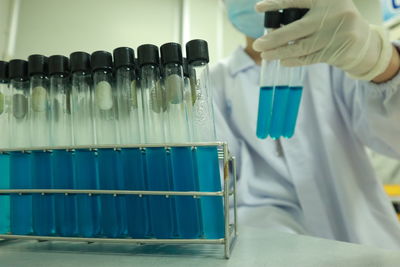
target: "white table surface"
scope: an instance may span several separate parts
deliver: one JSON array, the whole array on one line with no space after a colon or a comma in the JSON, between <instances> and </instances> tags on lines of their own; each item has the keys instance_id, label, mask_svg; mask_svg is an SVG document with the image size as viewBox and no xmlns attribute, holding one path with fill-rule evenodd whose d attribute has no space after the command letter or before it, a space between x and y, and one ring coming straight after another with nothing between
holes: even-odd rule
<instances>
[{"instance_id":1,"label":"white table surface","mask_svg":"<svg viewBox=\"0 0 400 267\"><path fill-rule=\"evenodd\" d=\"M387 266L400 267L400 251L388 251L369 247L309 237L282 233L272 232L250 227L241 227L238 240L234 248L231 259L227 260L223 259L223 245L217 245L146 245L142 246L125 244L93 244L64 242L8 241L0 243L0 267L88 267L92 266L103 267L161 266L204 266L208 267L231 266L319 266L352 267Z\"/></svg>"}]
</instances>

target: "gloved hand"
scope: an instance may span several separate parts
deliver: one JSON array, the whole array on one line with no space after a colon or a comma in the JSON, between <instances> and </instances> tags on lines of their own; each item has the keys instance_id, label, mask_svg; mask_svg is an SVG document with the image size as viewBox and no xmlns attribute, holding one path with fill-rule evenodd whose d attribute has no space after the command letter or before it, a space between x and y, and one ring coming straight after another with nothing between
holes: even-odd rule
<instances>
[{"instance_id":1,"label":"gloved hand","mask_svg":"<svg viewBox=\"0 0 400 267\"><path fill-rule=\"evenodd\" d=\"M256 4L256 10L260 12L273 11L289 8L309 8L309 12L300 20L292 23L265 35L255 41L253 47L256 51L260 51L263 58L269 60L280 59L284 66L298 66L324 62L342 69L348 73L350 77L361 80L371 80L385 71L391 60L393 49L391 44L387 38L384 30L377 26L371 25L363 19L351 0L265 0Z\"/></svg>"}]
</instances>

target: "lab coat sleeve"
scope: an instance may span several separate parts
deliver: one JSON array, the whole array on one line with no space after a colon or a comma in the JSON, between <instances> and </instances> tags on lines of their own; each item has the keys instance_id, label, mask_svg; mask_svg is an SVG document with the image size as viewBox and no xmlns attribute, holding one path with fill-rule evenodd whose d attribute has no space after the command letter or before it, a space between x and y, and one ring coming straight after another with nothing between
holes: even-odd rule
<instances>
[{"instance_id":1,"label":"lab coat sleeve","mask_svg":"<svg viewBox=\"0 0 400 267\"><path fill-rule=\"evenodd\" d=\"M337 96L338 104L347 126L351 128L358 139L366 146L377 152L393 158L400 159L400 73L388 82L381 84L376 84L372 82L358 81L353 80L348 77L341 71L336 69L332 69L332 81L334 92Z\"/></svg>"}]
</instances>

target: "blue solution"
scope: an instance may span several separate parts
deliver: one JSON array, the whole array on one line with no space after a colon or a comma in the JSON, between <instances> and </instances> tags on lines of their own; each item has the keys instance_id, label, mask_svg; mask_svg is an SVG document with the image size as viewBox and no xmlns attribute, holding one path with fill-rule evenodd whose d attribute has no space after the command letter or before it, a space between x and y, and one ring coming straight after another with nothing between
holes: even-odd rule
<instances>
[{"instance_id":1,"label":"blue solution","mask_svg":"<svg viewBox=\"0 0 400 267\"><path fill-rule=\"evenodd\" d=\"M56 233L61 236L72 237L77 235L76 197L73 193L69 195L59 194L54 195L55 201L55 219ZM75 189L74 175L73 170L73 158L74 154L72 151L60 150L54 150L52 160L54 184L54 188L68 190Z\"/></svg>"},{"instance_id":2,"label":"blue solution","mask_svg":"<svg viewBox=\"0 0 400 267\"><path fill-rule=\"evenodd\" d=\"M132 238L144 238L149 235L150 227L148 217L148 196L139 197L138 195L126 195L128 230L128 236ZM123 176L125 179L126 190L147 190L147 184L145 178L144 162L145 158L140 149L136 148L128 148L126 149L122 149L121 153L122 159Z\"/></svg>"},{"instance_id":3,"label":"blue solution","mask_svg":"<svg viewBox=\"0 0 400 267\"><path fill-rule=\"evenodd\" d=\"M169 172L167 154L165 148L155 147L146 149L146 165L148 188L151 191L170 191L171 189L169 182ZM173 213L171 199L161 195L157 196L149 196L149 210L151 222L151 227L152 235L157 238L174 238Z\"/></svg>"},{"instance_id":4,"label":"blue solution","mask_svg":"<svg viewBox=\"0 0 400 267\"><path fill-rule=\"evenodd\" d=\"M273 103L273 87L271 86L267 86L265 87L261 87L260 90L259 102L258 111L257 130L256 133L258 138L263 139L267 138L268 137L271 120L272 111Z\"/></svg>"},{"instance_id":5,"label":"blue solution","mask_svg":"<svg viewBox=\"0 0 400 267\"><path fill-rule=\"evenodd\" d=\"M95 195L90 196L86 194L77 195L77 213L78 235L84 237L95 237L100 234L99 211L99 197ZM97 171L96 162L97 158L96 153L97 152L83 149L75 150L74 164L75 168L75 175L76 189L89 190L98 189Z\"/></svg>"},{"instance_id":6,"label":"blue solution","mask_svg":"<svg viewBox=\"0 0 400 267\"><path fill-rule=\"evenodd\" d=\"M195 153L199 183L199 190L203 192L216 192L221 191L221 182L217 147L198 147L195 151ZM224 209L222 197L212 196L214 197L206 197L202 196L200 200L202 219L202 224L205 238L210 239L215 239L224 238L225 234Z\"/></svg>"},{"instance_id":7,"label":"blue solution","mask_svg":"<svg viewBox=\"0 0 400 267\"><path fill-rule=\"evenodd\" d=\"M0 195L0 234L6 234L10 232L10 196L8 195ZM9 154L1 154L0 152L0 189L10 189L10 183L9 170L10 158Z\"/></svg>"},{"instance_id":8,"label":"blue solution","mask_svg":"<svg viewBox=\"0 0 400 267\"><path fill-rule=\"evenodd\" d=\"M98 149L98 164L99 186L100 190L118 190L118 179L122 179L118 164L120 163L118 159L118 152L113 149ZM118 237L123 234L123 230L121 228L121 205L120 198L115 197L112 195L100 195L101 211L101 221L102 235L112 238Z\"/></svg>"},{"instance_id":9,"label":"blue solution","mask_svg":"<svg viewBox=\"0 0 400 267\"><path fill-rule=\"evenodd\" d=\"M171 147L172 183L173 191L198 191L198 184L195 172L193 153L191 148L185 147ZM180 238L198 238L202 235L201 231L200 220L199 200L194 198L191 196L174 196L177 222L177 233Z\"/></svg>"},{"instance_id":10,"label":"blue solution","mask_svg":"<svg viewBox=\"0 0 400 267\"><path fill-rule=\"evenodd\" d=\"M54 212L54 196L48 194L44 195L38 194L33 194L33 217L32 215L33 222L33 231L35 235L46 236L51 235L55 233ZM34 189L52 189L51 157L52 153L51 152L37 151L33 151L31 156L32 184Z\"/></svg>"},{"instance_id":11,"label":"blue solution","mask_svg":"<svg viewBox=\"0 0 400 267\"><path fill-rule=\"evenodd\" d=\"M283 132L284 128L286 111L288 102L289 94L289 86L276 86L274 91L274 95L272 115L270 129L270 135L273 139L277 139L283 136Z\"/></svg>"},{"instance_id":12,"label":"blue solution","mask_svg":"<svg viewBox=\"0 0 400 267\"><path fill-rule=\"evenodd\" d=\"M28 235L32 233L32 195L19 195L15 194L11 196L11 208L10 212L11 228L11 233L15 235ZM30 167L31 161L31 154L19 152L10 152L10 187L14 189L32 189L31 171Z\"/></svg>"},{"instance_id":13,"label":"blue solution","mask_svg":"<svg viewBox=\"0 0 400 267\"><path fill-rule=\"evenodd\" d=\"M283 136L287 138L291 138L294 134L300 105L302 96L303 87L299 86L295 86L297 87L290 87L289 97L288 102L286 114L286 119L284 127L284 131Z\"/></svg>"}]
</instances>

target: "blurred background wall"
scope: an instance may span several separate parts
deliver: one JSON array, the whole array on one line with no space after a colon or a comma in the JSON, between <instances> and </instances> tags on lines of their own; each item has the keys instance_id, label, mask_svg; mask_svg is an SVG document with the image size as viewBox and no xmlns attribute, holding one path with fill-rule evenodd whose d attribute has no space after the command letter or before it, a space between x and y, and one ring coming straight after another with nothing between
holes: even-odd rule
<instances>
[{"instance_id":1,"label":"blurred background wall","mask_svg":"<svg viewBox=\"0 0 400 267\"><path fill-rule=\"evenodd\" d=\"M240 45L244 45L244 37L232 27L226 16L222 0L159 0L155 1L141 0L0 0L0 60L8 60L14 58L26 58L31 54L37 53L48 55L60 54L68 56L71 52L80 50L90 53L97 50L106 50L111 51L118 46L129 46L134 48L145 43L160 45L166 42L175 42L184 43L191 39L202 38L209 42L211 62L214 63L230 54ZM400 183L400 168L398 162L376 154L370 153L379 176L387 183ZM354 0L364 17L372 23L377 24L382 24L381 0ZM390 25L384 24L389 28L392 40L400 39L400 19L390 21Z\"/></svg>"}]
</instances>

